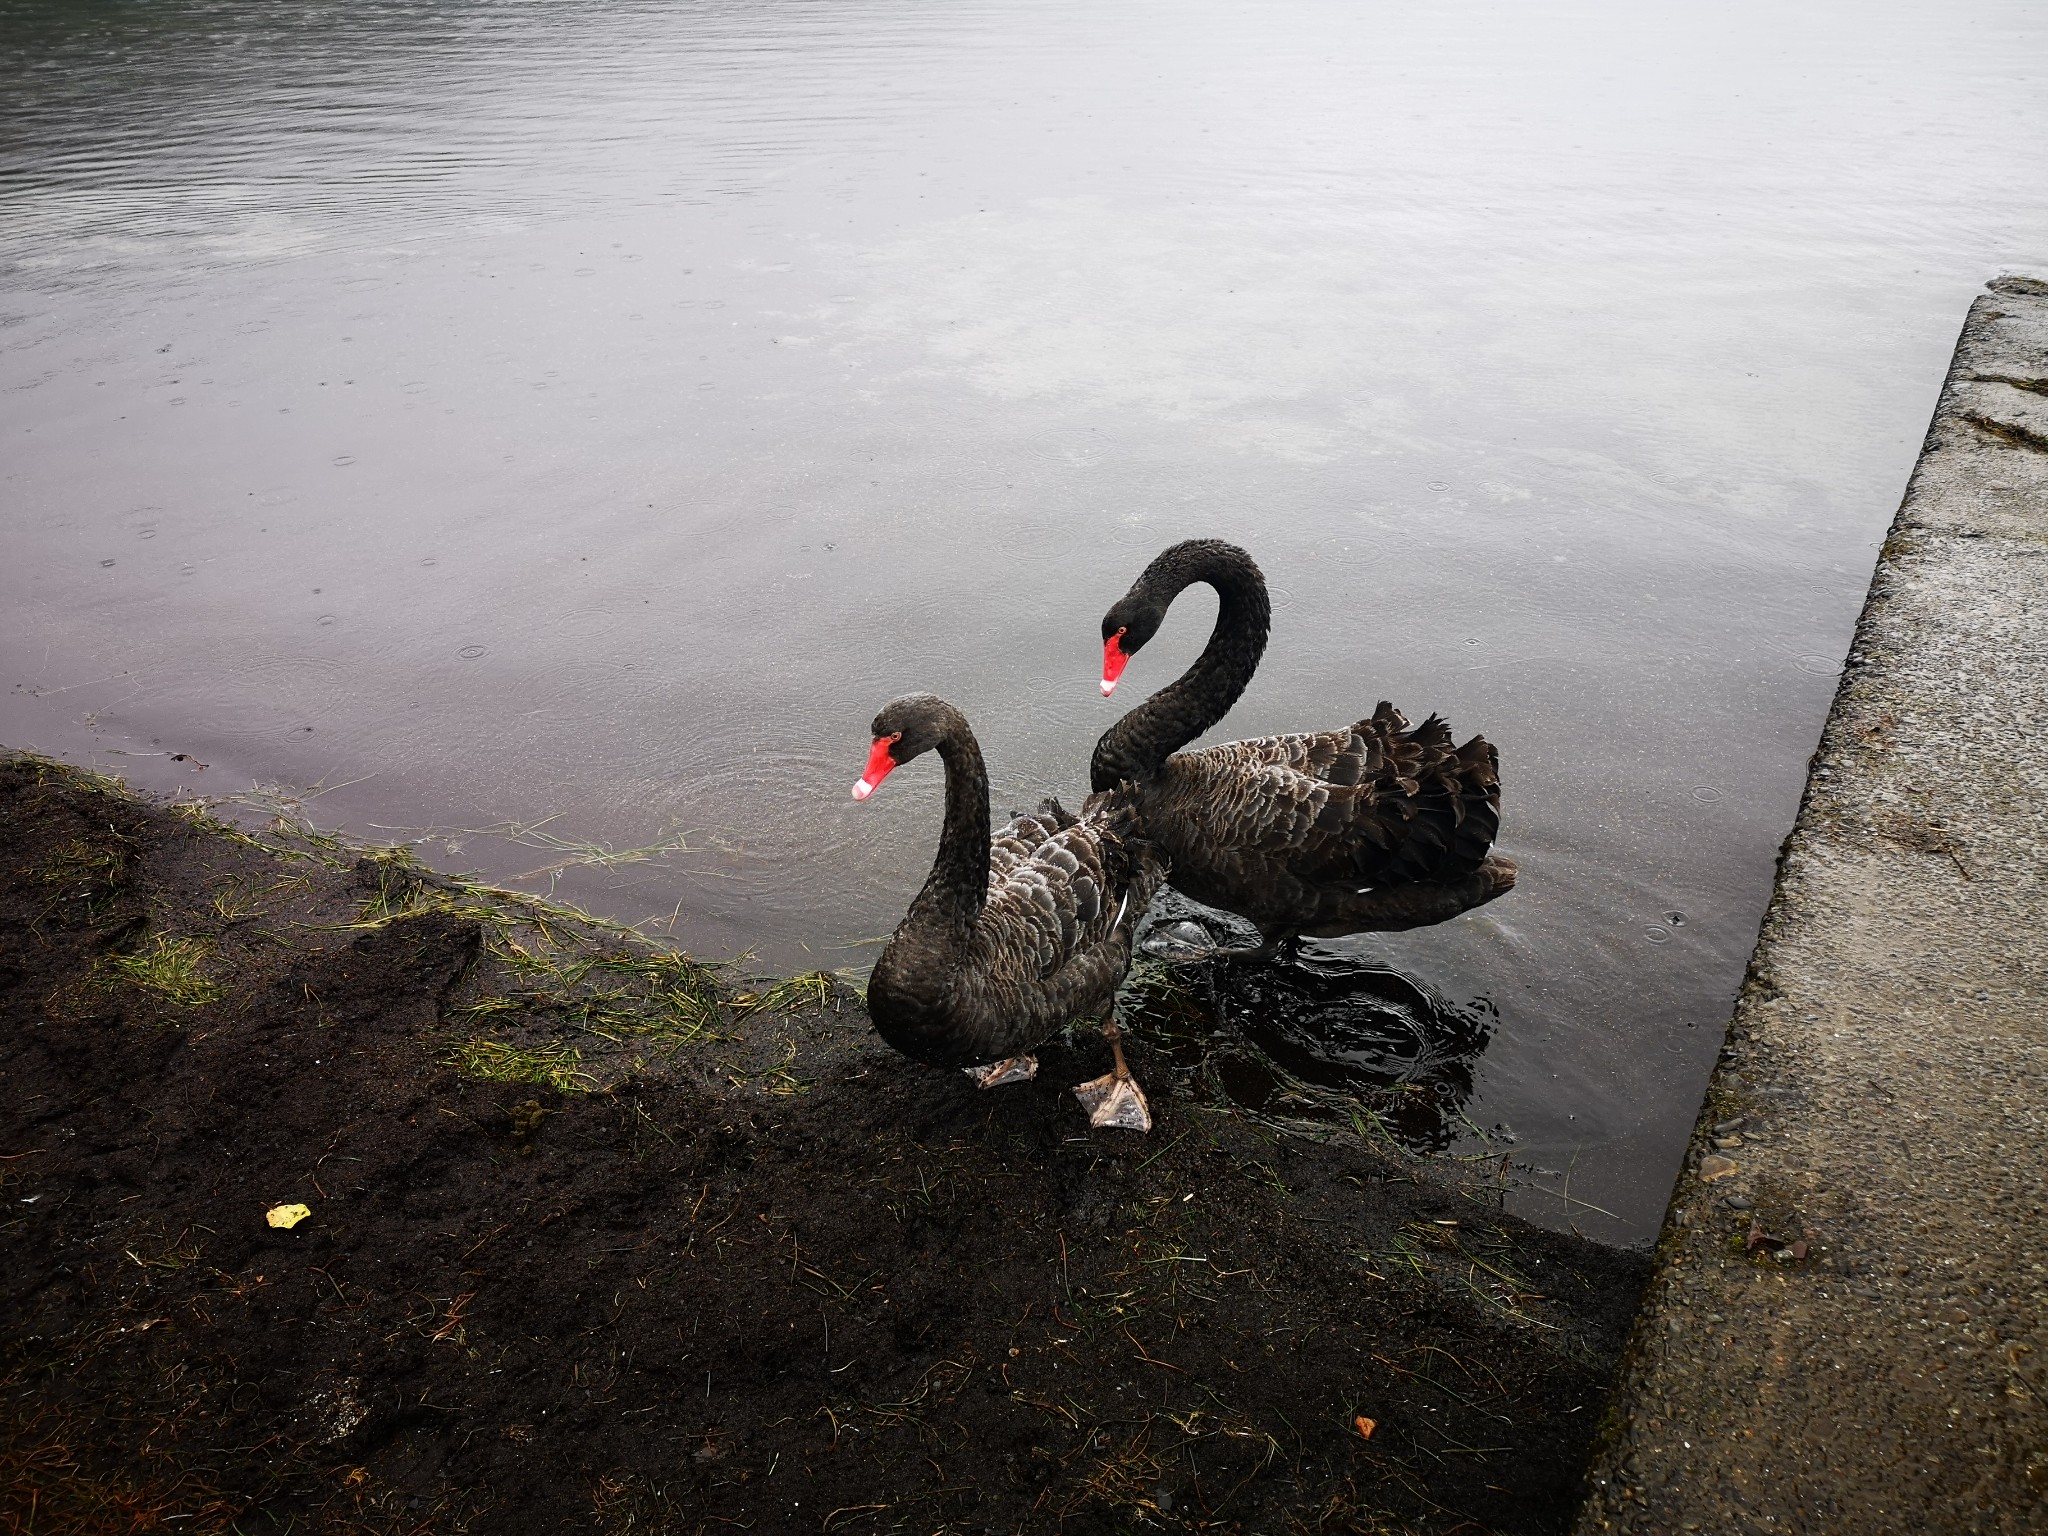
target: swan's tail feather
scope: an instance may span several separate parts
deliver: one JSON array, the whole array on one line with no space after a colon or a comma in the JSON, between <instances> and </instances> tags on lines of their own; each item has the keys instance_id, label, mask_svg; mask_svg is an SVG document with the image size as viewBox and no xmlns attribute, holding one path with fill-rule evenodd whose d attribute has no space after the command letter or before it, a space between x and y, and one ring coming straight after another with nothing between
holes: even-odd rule
<instances>
[{"instance_id":1,"label":"swan's tail feather","mask_svg":"<svg viewBox=\"0 0 2048 1536\"><path fill-rule=\"evenodd\" d=\"M1372 715L1354 724L1352 732L1363 744L1370 809L1356 829L1390 856L1382 876L1407 881L1438 881L1472 872L1485 860L1498 833L1500 789L1497 750L1480 735L1455 746L1448 722L1434 713L1414 727L1392 703L1382 700Z\"/></svg>"},{"instance_id":2,"label":"swan's tail feather","mask_svg":"<svg viewBox=\"0 0 2048 1536\"><path fill-rule=\"evenodd\" d=\"M1038 808L1037 815L1047 819L1057 828L1063 830L1078 824L1080 817L1068 811L1056 797L1048 796L1042 800Z\"/></svg>"}]
</instances>

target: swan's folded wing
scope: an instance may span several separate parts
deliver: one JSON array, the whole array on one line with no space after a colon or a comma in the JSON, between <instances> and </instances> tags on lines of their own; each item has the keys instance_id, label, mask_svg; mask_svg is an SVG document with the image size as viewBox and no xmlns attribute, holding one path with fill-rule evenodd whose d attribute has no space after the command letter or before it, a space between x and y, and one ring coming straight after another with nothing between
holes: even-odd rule
<instances>
[{"instance_id":1,"label":"swan's folded wing","mask_svg":"<svg viewBox=\"0 0 2048 1536\"><path fill-rule=\"evenodd\" d=\"M1374 714L1341 731L1271 737L1222 745L1172 758L1163 812L1196 828L1210 845L1280 862L1294 878L1311 882L1430 880L1477 866L1498 830L1497 754L1481 737L1454 748L1448 726L1434 715L1412 730L1398 710L1383 702Z\"/></svg>"},{"instance_id":2,"label":"swan's folded wing","mask_svg":"<svg viewBox=\"0 0 2048 1536\"><path fill-rule=\"evenodd\" d=\"M1019 814L993 833L991 843L991 890L1019 870L1029 865L1047 843L1059 836L1063 828L1072 824L1075 819L1052 801L1047 801L1037 813Z\"/></svg>"},{"instance_id":3,"label":"swan's folded wing","mask_svg":"<svg viewBox=\"0 0 2048 1536\"><path fill-rule=\"evenodd\" d=\"M1248 777L1270 769L1282 769L1314 781L1347 785L1358 784L1370 771L1356 727L1346 729L1322 732L1286 734L1228 742L1194 752L1178 754L1171 762L1194 759L1211 766L1212 771Z\"/></svg>"},{"instance_id":4,"label":"swan's folded wing","mask_svg":"<svg viewBox=\"0 0 2048 1536\"><path fill-rule=\"evenodd\" d=\"M1019 845L1000 869L992 862L989 897L976 934L977 956L1012 983L1042 982L1115 940L1118 909L1127 890L1131 860L1114 819L1104 816L1085 816L1041 839L1026 854ZM1149 903L1151 885L1142 892Z\"/></svg>"}]
</instances>

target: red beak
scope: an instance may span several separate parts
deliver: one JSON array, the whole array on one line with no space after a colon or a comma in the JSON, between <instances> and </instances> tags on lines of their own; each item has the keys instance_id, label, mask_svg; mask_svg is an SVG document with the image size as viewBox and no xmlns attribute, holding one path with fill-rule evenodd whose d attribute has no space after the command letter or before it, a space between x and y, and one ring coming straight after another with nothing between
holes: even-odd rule
<instances>
[{"instance_id":1,"label":"red beak","mask_svg":"<svg viewBox=\"0 0 2048 1536\"><path fill-rule=\"evenodd\" d=\"M852 795L857 800L864 800L871 794L884 778L898 766L891 752L895 737L881 737L874 740L866 769L862 777L852 788Z\"/></svg>"},{"instance_id":2,"label":"red beak","mask_svg":"<svg viewBox=\"0 0 2048 1536\"><path fill-rule=\"evenodd\" d=\"M1111 636L1105 641L1101 687L1102 694L1106 697L1112 694L1130 659L1121 647L1121 633Z\"/></svg>"}]
</instances>

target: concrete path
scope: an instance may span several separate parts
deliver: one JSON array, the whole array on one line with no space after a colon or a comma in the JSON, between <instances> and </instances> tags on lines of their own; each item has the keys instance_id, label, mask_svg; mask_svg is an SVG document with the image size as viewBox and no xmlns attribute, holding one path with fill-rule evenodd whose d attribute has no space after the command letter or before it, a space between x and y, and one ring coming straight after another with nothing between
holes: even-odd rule
<instances>
[{"instance_id":1,"label":"concrete path","mask_svg":"<svg viewBox=\"0 0 2048 1536\"><path fill-rule=\"evenodd\" d=\"M2010 277L1974 304L1917 468L1883 552L1744 989L1674 1200L1578 1533L2048 1532L2048 284Z\"/></svg>"}]
</instances>

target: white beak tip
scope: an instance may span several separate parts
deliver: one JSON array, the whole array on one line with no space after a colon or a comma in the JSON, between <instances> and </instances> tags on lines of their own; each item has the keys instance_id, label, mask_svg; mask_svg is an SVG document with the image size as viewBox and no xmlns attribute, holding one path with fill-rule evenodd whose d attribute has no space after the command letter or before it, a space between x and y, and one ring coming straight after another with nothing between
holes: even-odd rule
<instances>
[{"instance_id":1,"label":"white beak tip","mask_svg":"<svg viewBox=\"0 0 2048 1536\"><path fill-rule=\"evenodd\" d=\"M872 794L874 787L864 780L855 783L851 791L853 798L857 800L864 800Z\"/></svg>"},{"instance_id":2,"label":"white beak tip","mask_svg":"<svg viewBox=\"0 0 2048 1536\"><path fill-rule=\"evenodd\" d=\"M1107 697L1112 695L1116 686L1116 682L1105 680L1100 683L1102 696Z\"/></svg>"}]
</instances>

